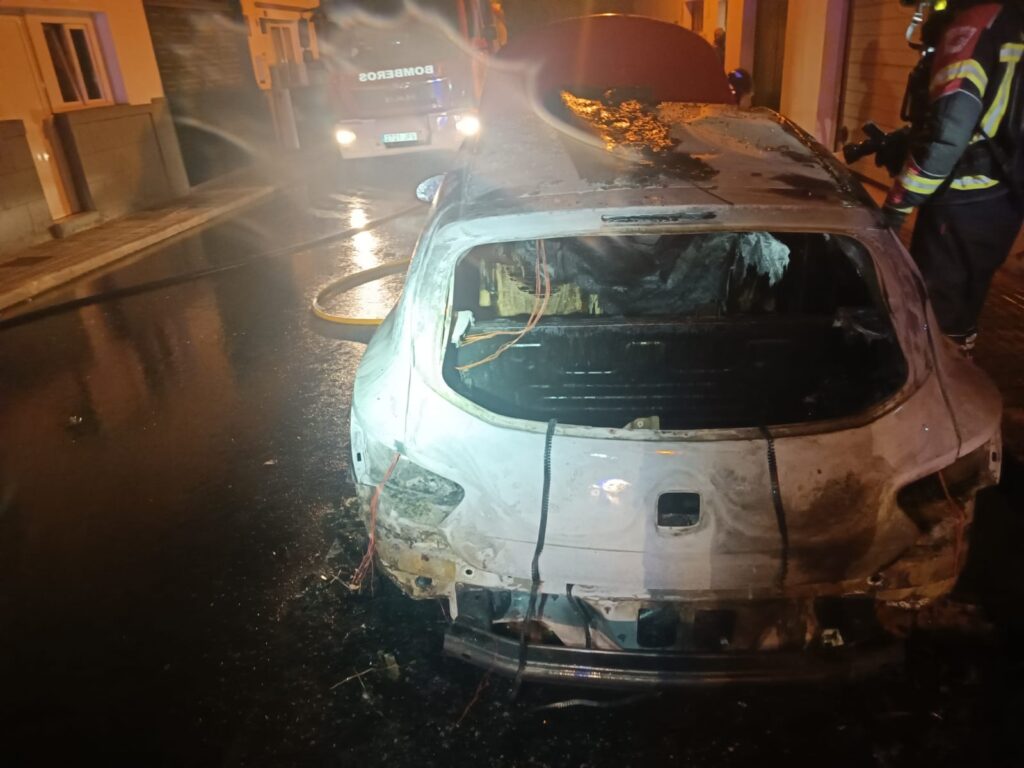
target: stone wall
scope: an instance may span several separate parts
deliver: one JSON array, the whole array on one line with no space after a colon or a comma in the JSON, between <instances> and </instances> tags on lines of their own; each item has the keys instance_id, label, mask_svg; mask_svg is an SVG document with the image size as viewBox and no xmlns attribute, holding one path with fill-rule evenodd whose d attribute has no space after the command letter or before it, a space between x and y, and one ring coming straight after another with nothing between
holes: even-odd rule
<instances>
[{"instance_id":1,"label":"stone wall","mask_svg":"<svg viewBox=\"0 0 1024 768\"><path fill-rule=\"evenodd\" d=\"M159 99L144 105L120 105L62 113L56 116L57 128L68 154L71 170L83 209L97 211L103 219L114 218L188 193L189 186L169 111L164 100Z\"/></svg>"},{"instance_id":2,"label":"stone wall","mask_svg":"<svg viewBox=\"0 0 1024 768\"><path fill-rule=\"evenodd\" d=\"M173 0L145 0L145 11L165 93L169 96L176 93L241 88L253 81L245 31L236 8L229 2L214 0L185 6Z\"/></svg>"},{"instance_id":3,"label":"stone wall","mask_svg":"<svg viewBox=\"0 0 1024 768\"><path fill-rule=\"evenodd\" d=\"M266 100L255 82L246 31L237 3L224 0L145 0L145 9L162 81L171 110L190 182L197 184L251 163L274 145L273 124Z\"/></svg>"}]
</instances>

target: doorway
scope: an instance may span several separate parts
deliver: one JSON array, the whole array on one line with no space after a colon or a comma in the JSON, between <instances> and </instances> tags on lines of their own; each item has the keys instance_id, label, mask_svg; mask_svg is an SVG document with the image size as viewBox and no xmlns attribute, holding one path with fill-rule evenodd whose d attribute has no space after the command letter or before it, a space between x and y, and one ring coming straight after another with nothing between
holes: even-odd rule
<instances>
[{"instance_id":1,"label":"doorway","mask_svg":"<svg viewBox=\"0 0 1024 768\"><path fill-rule=\"evenodd\" d=\"M35 167L52 219L60 220L79 211L79 204L56 131L53 114L44 88L42 75L35 58L24 19L18 16L0 14L0 69L4 74L3 92L0 96L0 119L22 120Z\"/></svg>"},{"instance_id":2,"label":"doorway","mask_svg":"<svg viewBox=\"0 0 1024 768\"><path fill-rule=\"evenodd\" d=\"M765 107L778 111L780 107L785 49L785 40L788 11L788 0L761 0L757 3L753 73L754 91L752 102L754 106Z\"/></svg>"}]
</instances>

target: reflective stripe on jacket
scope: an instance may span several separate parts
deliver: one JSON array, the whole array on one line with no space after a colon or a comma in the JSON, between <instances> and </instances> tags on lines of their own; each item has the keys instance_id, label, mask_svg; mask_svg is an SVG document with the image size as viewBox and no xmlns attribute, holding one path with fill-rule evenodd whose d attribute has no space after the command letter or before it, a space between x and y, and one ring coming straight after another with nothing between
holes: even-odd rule
<instances>
[{"instance_id":1,"label":"reflective stripe on jacket","mask_svg":"<svg viewBox=\"0 0 1024 768\"><path fill-rule=\"evenodd\" d=\"M944 203L975 198L982 192L991 194L1008 180L985 142L996 139L1004 149L1016 140L1017 129L1006 118L1015 90L1021 87L1020 63L1024 53L1024 31L1019 13L998 2L985 2L957 11L946 25L933 57L929 87L929 115L923 126L913 126L910 155L885 200L888 207L907 212L927 201L942 188Z\"/></svg>"}]
</instances>

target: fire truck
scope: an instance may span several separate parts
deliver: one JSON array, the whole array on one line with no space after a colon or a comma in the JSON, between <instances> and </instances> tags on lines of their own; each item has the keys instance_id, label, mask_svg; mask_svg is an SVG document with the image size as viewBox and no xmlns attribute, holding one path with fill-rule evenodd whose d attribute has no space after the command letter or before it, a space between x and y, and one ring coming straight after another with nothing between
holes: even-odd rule
<instances>
[{"instance_id":1,"label":"fire truck","mask_svg":"<svg viewBox=\"0 0 1024 768\"><path fill-rule=\"evenodd\" d=\"M377 17L361 12L341 15L333 21L328 54L332 64L331 89L336 119L333 126L334 138L344 158L360 158L439 149L457 150L463 141L481 130L477 107L482 76L480 55L495 51L498 37L490 3L485 0L449 0L435 3L425 11L421 5L396 17Z\"/></svg>"}]
</instances>

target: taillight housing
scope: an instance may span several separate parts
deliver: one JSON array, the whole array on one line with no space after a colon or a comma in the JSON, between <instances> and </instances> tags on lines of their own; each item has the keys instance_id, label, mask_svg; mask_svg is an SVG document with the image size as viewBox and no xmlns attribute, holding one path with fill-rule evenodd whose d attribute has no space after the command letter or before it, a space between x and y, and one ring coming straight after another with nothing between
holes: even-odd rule
<instances>
[{"instance_id":1,"label":"taillight housing","mask_svg":"<svg viewBox=\"0 0 1024 768\"><path fill-rule=\"evenodd\" d=\"M382 488L378 508L378 521L435 527L441 524L462 502L466 492L459 484L421 466L393 449L367 441L365 447L354 451L355 472L359 486L360 497L369 501L377 485L383 481L396 453L400 454L398 461Z\"/></svg>"},{"instance_id":2,"label":"taillight housing","mask_svg":"<svg viewBox=\"0 0 1024 768\"><path fill-rule=\"evenodd\" d=\"M923 532L929 531L951 513L948 503L951 499L957 504L966 504L980 488L998 484L1001 464L1001 445L998 437L973 451L961 457L940 471L926 476L903 487L897 494L897 504L918 526ZM950 498L946 497L947 490Z\"/></svg>"}]
</instances>

